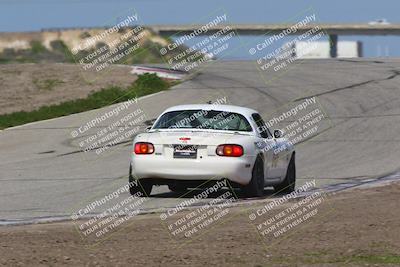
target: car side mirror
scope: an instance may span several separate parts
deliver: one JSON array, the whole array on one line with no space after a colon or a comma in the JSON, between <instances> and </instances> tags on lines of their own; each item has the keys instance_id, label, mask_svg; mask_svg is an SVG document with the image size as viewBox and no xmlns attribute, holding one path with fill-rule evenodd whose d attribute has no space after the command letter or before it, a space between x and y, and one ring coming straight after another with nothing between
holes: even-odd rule
<instances>
[{"instance_id":1,"label":"car side mirror","mask_svg":"<svg viewBox=\"0 0 400 267\"><path fill-rule=\"evenodd\" d=\"M274 132L274 137L277 138L282 138L284 135L283 131L279 129L275 129Z\"/></svg>"}]
</instances>

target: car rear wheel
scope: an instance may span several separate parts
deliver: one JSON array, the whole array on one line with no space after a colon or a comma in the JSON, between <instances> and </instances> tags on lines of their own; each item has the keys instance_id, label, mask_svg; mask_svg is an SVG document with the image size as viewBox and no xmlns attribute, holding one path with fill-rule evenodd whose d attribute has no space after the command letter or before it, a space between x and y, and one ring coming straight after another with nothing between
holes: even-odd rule
<instances>
[{"instance_id":1,"label":"car rear wheel","mask_svg":"<svg viewBox=\"0 0 400 267\"><path fill-rule=\"evenodd\" d=\"M140 196L145 197L150 196L152 189L153 185L151 179L134 179L132 175L132 170L130 166L129 173L129 190L131 195L137 195L138 192L140 192L143 194Z\"/></svg>"},{"instance_id":2,"label":"car rear wheel","mask_svg":"<svg viewBox=\"0 0 400 267\"><path fill-rule=\"evenodd\" d=\"M258 156L255 162L252 172L252 177L248 185L242 187L242 191L246 197L258 197L263 196L264 190L264 166L262 158Z\"/></svg>"},{"instance_id":3,"label":"car rear wheel","mask_svg":"<svg viewBox=\"0 0 400 267\"><path fill-rule=\"evenodd\" d=\"M292 154L287 170L285 178L283 182L275 186L274 187L275 191L279 192L280 193L290 193L294 191L295 190L296 176L295 158L295 154Z\"/></svg>"}]
</instances>

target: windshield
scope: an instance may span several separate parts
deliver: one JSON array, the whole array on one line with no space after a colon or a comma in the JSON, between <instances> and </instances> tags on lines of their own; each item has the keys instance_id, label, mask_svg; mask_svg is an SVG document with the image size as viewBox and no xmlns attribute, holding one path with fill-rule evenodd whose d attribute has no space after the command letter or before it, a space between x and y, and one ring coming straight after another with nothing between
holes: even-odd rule
<instances>
[{"instance_id":1,"label":"windshield","mask_svg":"<svg viewBox=\"0 0 400 267\"><path fill-rule=\"evenodd\" d=\"M161 117L156 123L152 129L211 129L216 130L239 131L244 131L248 132L253 131L248 121L243 115L235 113L223 111L209 110L181 110L179 111L174 111L165 113Z\"/></svg>"}]
</instances>

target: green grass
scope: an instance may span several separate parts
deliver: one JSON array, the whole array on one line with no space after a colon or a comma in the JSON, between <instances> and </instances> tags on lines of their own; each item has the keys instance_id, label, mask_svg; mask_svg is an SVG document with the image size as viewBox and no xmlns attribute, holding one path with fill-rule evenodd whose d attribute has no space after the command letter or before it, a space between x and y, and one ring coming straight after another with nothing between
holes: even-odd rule
<instances>
[{"instance_id":1,"label":"green grass","mask_svg":"<svg viewBox=\"0 0 400 267\"><path fill-rule=\"evenodd\" d=\"M338 259L338 262L359 263L380 264L399 264L400 266L400 256L398 255L355 255L357 256L345 257L342 259Z\"/></svg>"},{"instance_id":2,"label":"green grass","mask_svg":"<svg viewBox=\"0 0 400 267\"><path fill-rule=\"evenodd\" d=\"M291 265L299 264L308 265L313 265L334 264L338 266L344 266L357 264L358 265L364 265L366 264L380 266L387 264L398 265L400 266L400 255L394 254L390 252L380 253L368 253L362 252L349 255L342 255L332 254L328 251L312 251L304 253L304 256L296 257L277 257L270 259L275 263Z\"/></svg>"},{"instance_id":3,"label":"green grass","mask_svg":"<svg viewBox=\"0 0 400 267\"><path fill-rule=\"evenodd\" d=\"M123 88L115 86L105 88L97 92L91 93L87 98L68 101L56 105L44 106L36 110L28 112L23 111L0 115L0 129L20 125L31 122L54 118L99 108L120 102L165 90L169 88L171 84L161 79L154 74L145 74L140 76L132 85L127 88Z\"/></svg>"},{"instance_id":4,"label":"green grass","mask_svg":"<svg viewBox=\"0 0 400 267\"><path fill-rule=\"evenodd\" d=\"M0 56L0 64L6 64L11 62L11 60L6 58L4 58Z\"/></svg>"},{"instance_id":5,"label":"green grass","mask_svg":"<svg viewBox=\"0 0 400 267\"><path fill-rule=\"evenodd\" d=\"M393 264L400 265L400 255L388 254L379 255L369 254L349 255L337 256L333 255L329 255L329 253L320 253L305 253L304 257L296 258L287 258L283 259L281 258L277 258L273 259L274 262L279 263L283 263L287 264L292 263L299 263L312 265L321 264L338 264L338 266L345 266L349 264L373 264L379 266L383 264Z\"/></svg>"}]
</instances>

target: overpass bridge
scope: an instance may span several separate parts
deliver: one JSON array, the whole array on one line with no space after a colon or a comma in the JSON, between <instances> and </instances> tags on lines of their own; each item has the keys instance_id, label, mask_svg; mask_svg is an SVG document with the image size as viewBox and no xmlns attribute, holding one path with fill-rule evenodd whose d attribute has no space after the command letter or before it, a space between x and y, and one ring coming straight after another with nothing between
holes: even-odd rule
<instances>
[{"instance_id":1,"label":"overpass bridge","mask_svg":"<svg viewBox=\"0 0 400 267\"><path fill-rule=\"evenodd\" d=\"M294 35L300 35L318 26L329 36L330 40L331 52L330 50L331 57L336 57L337 51L338 36L353 35L378 36L385 36L389 35L396 36L400 36L400 24L378 24L374 25L366 24L308 24L303 26L297 27L297 31L289 34ZM294 24L220 24L210 28L206 33L201 33L198 35L211 35L229 26L232 30L236 31L239 36L249 36L272 35L278 34L284 30L290 28ZM192 33L195 30L204 25L149 25L147 26L157 33L163 36L180 36Z\"/></svg>"}]
</instances>

